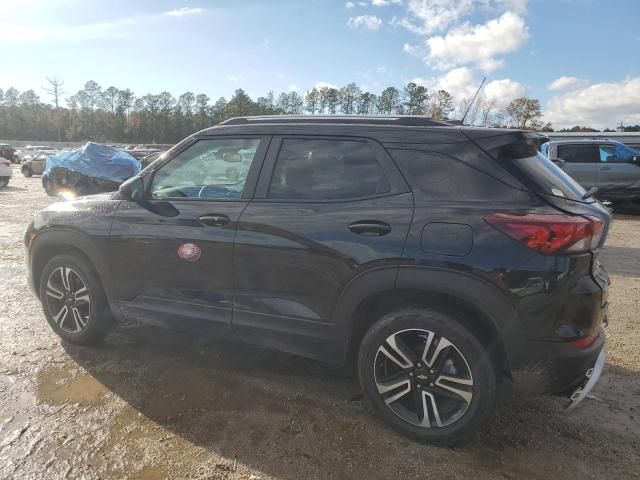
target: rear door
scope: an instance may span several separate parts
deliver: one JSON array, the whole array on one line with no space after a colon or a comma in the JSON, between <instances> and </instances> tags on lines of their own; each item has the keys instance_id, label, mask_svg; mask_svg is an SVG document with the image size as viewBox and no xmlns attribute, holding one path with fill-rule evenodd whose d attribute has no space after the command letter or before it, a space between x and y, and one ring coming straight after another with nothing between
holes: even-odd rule
<instances>
[{"instance_id":1,"label":"rear door","mask_svg":"<svg viewBox=\"0 0 640 480\"><path fill-rule=\"evenodd\" d=\"M401 258L413 211L412 194L386 152L379 144L363 138L349 138L292 136L288 137L274 137L262 171L255 196L241 216L236 237L234 253L235 303L233 323L234 331L246 340L330 361L332 320L333 310L342 292L350 281L369 270L389 266L394 269Z\"/></svg>"},{"instance_id":2,"label":"rear door","mask_svg":"<svg viewBox=\"0 0 640 480\"><path fill-rule=\"evenodd\" d=\"M565 161L564 170L582 186L587 190L597 184L598 153L597 144L578 144L557 144L557 158Z\"/></svg>"},{"instance_id":3,"label":"rear door","mask_svg":"<svg viewBox=\"0 0 640 480\"><path fill-rule=\"evenodd\" d=\"M640 167L636 164L632 163L633 152L627 154L624 145L614 144L598 144L599 160L597 175L597 186L601 192L613 194L624 195L629 186L640 184ZM628 192L637 194L637 189L635 192Z\"/></svg>"}]
</instances>

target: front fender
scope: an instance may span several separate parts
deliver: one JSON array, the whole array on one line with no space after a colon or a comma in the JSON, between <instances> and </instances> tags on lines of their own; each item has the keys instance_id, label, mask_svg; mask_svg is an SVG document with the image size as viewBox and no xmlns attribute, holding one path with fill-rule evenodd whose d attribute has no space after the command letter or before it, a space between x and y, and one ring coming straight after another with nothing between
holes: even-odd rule
<instances>
[{"instance_id":1,"label":"front fender","mask_svg":"<svg viewBox=\"0 0 640 480\"><path fill-rule=\"evenodd\" d=\"M48 261L56 255L62 253L69 253L80 252L92 265L101 283L111 310L118 320L123 320L122 316L113 295L113 283L111 273L106 255L106 243L108 239L108 233L102 237L93 238L83 231L72 228L55 227L42 230L35 237L28 248L27 265L29 273L29 281L34 292L38 295L40 278L42 270ZM96 242L105 244L105 248L99 248Z\"/></svg>"}]
</instances>

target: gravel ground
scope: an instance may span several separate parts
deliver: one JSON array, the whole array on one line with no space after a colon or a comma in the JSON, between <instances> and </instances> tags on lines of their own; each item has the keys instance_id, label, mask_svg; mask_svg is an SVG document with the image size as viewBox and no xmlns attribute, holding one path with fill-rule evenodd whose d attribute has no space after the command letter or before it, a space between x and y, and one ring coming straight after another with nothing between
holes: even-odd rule
<instances>
[{"instance_id":1,"label":"gravel ground","mask_svg":"<svg viewBox=\"0 0 640 480\"><path fill-rule=\"evenodd\" d=\"M570 414L563 414L557 399L509 395L503 399L491 423L467 445L455 449L431 447L412 442L392 432L365 408L355 381L342 372L311 361L238 344L207 341L136 325L115 331L102 347L88 348L62 344L47 326L39 304L27 290L21 237L34 212L53 201L42 190L39 178L24 179L16 166L10 187L0 190L0 468L0 478L162 479L167 478L212 479L351 479L398 478L601 479L640 478L640 226L640 216L617 215L602 257L612 276L611 321L608 332L610 354L604 376L586 401Z\"/></svg>"}]
</instances>

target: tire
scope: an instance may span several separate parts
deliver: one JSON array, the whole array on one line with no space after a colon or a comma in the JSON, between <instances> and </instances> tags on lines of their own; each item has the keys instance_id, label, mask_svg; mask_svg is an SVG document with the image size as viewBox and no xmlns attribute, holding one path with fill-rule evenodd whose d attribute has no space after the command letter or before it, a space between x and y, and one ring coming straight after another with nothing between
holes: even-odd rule
<instances>
[{"instance_id":1,"label":"tire","mask_svg":"<svg viewBox=\"0 0 640 480\"><path fill-rule=\"evenodd\" d=\"M32 169L28 166L24 165L21 170L24 176L27 177L32 177L33 173Z\"/></svg>"},{"instance_id":2,"label":"tire","mask_svg":"<svg viewBox=\"0 0 640 480\"><path fill-rule=\"evenodd\" d=\"M493 411L496 401L496 370L487 351L480 342L462 322L462 314L432 309L414 308L395 311L382 317L367 331L361 343L358 358L358 374L365 396L374 409L396 430L408 437L423 442L444 445L454 445L463 441L480 428ZM421 414L426 407L427 415Z\"/></svg>"},{"instance_id":3,"label":"tire","mask_svg":"<svg viewBox=\"0 0 640 480\"><path fill-rule=\"evenodd\" d=\"M85 259L66 254L56 256L47 263L42 272L39 289L41 301L46 318L55 333L64 340L77 344L93 344L101 342L113 327L114 322L108 307L102 286L92 266ZM66 273L66 280L61 276Z\"/></svg>"},{"instance_id":4,"label":"tire","mask_svg":"<svg viewBox=\"0 0 640 480\"><path fill-rule=\"evenodd\" d=\"M6 187L9 183L9 178L3 177L4 178L0 178L0 188L2 188Z\"/></svg>"}]
</instances>

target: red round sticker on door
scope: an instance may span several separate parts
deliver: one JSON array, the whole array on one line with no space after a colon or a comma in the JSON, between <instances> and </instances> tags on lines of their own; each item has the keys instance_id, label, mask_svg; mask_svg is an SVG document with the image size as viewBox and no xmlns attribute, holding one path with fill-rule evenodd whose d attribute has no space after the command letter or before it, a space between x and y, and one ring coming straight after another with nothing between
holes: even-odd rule
<instances>
[{"instance_id":1,"label":"red round sticker on door","mask_svg":"<svg viewBox=\"0 0 640 480\"><path fill-rule=\"evenodd\" d=\"M181 245L178 249L178 256L183 259L189 262L195 262L200 258L201 254L201 249L196 245L192 243L186 243Z\"/></svg>"}]
</instances>

